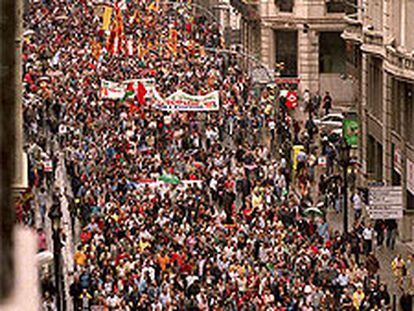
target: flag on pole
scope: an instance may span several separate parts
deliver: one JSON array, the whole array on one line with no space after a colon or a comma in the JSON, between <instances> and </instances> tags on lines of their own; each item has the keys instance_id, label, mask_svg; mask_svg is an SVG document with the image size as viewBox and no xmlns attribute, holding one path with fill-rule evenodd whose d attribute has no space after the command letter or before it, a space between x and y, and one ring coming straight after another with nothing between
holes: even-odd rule
<instances>
[{"instance_id":1,"label":"flag on pole","mask_svg":"<svg viewBox=\"0 0 414 311\"><path fill-rule=\"evenodd\" d=\"M129 38L128 39L126 43L126 55L129 56L133 56L134 52L133 43L133 38L131 37Z\"/></svg>"},{"instance_id":2,"label":"flag on pole","mask_svg":"<svg viewBox=\"0 0 414 311\"><path fill-rule=\"evenodd\" d=\"M109 6L105 6L105 7L102 18L103 22L102 25L102 29L106 31L109 30L113 8Z\"/></svg>"},{"instance_id":3,"label":"flag on pole","mask_svg":"<svg viewBox=\"0 0 414 311\"><path fill-rule=\"evenodd\" d=\"M117 36L115 36L111 51L113 55L118 56L119 56L119 51L120 47L119 46L119 37Z\"/></svg>"},{"instance_id":4,"label":"flag on pole","mask_svg":"<svg viewBox=\"0 0 414 311\"><path fill-rule=\"evenodd\" d=\"M297 107L298 101L297 96L297 92L295 91L288 91L286 95L286 107L290 109L295 109Z\"/></svg>"},{"instance_id":5,"label":"flag on pole","mask_svg":"<svg viewBox=\"0 0 414 311\"><path fill-rule=\"evenodd\" d=\"M140 105L140 106L144 106L146 103L145 98L145 94L146 96L147 91L143 83L139 82L138 81L137 94L138 101Z\"/></svg>"},{"instance_id":6,"label":"flag on pole","mask_svg":"<svg viewBox=\"0 0 414 311\"><path fill-rule=\"evenodd\" d=\"M117 4L115 4L115 19L111 26L110 36L108 37L107 44L107 51L112 54L116 56L120 56L120 51L124 51L125 41L125 36L124 29L122 12L121 11Z\"/></svg>"},{"instance_id":7,"label":"flag on pole","mask_svg":"<svg viewBox=\"0 0 414 311\"><path fill-rule=\"evenodd\" d=\"M96 41L92 41L91 44L91 48L92 54L95 59L99 59L99 58L101 54L101 45L100 43Z\"/></svg>"},{"instance_id":8,"label":"flag on pole","mask_svg":"<svg viewBox=\"0 0 414 311\"><path fill-rule=\"evenodd\" d=\"M178 37L178 33L176 29L172 28L171 28L169 32L169 42L168 44L169 48L174 55L175 56L177 55L177 51Z\"/></svg>"},{"instance_id":9,"label":"flag on pole","mask_svg":"<svg viewBox=\"0 0 414 311\"><path fill-rule=\"evenodd\" d=\"M158 10L158 1L156 0L152 2L148 7L149 10L155 12L159 11Z\"/></svg>"}]
</instances>

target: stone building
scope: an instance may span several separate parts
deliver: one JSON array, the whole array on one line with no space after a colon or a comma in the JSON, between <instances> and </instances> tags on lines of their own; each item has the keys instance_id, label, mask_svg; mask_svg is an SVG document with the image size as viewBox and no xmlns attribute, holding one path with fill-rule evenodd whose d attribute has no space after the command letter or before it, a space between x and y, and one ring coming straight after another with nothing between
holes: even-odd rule
<instances>
[{"instance_id":1,"label":"stone building","mask_svg":"<svg viewBox=\"0 0 414 311\"><path fill-rule=\"evenodd\" d=\"M15 226L15 210L12 204L13 191L19 191L27 187L27 166L23 152L21 90L21 45L22 23L22 1L16 0L2 0L0 4L0 118L0 151L1 155L0 170L0 310L37 310L39 303L39 289L37 284L36 249L37 248L35 234L30 230Z\"/></svg>"},{"instance_id":2,"label":"stone building","mask_svg":"<svg viewBox=\"0 0 414 311\"><path fill-rule=\"evenodd\" d=\"M358 95L355 89L354 81L343 78L346 71L346 46L341 34L345 27L344 13L346 8L344 1L334 0L268 0L252 1L232 0L233 7L239 8L243 5L234 6L236 2L243 4L251 10L256 11L259 17L259 22L252 22L247 13L243 14L243 45L247 51L260 56L262 62L282 77L299 77L301 81L300 86L301 90L307 89L322 92L329 91L333 94L335 103L341 105L351 105L355 102ZM243 12L249 12L246 8Z\"/></svg>"},{"instance_id":3,"label":"stone building","mask_svg":"<svg viewBox=\"0 0 414 311\"><path fill-rule=\"evenodd\" d=\"M414 143L414 33L411 28L414 24L414 0L370 0L359 2L354 12L345 18L347 23L343 36L351 53L347 63L348 76L358 83L361 95L358 104L359 117L361 122L359 154L363 170L367 175L368 181L381 181L388 185L401 185L403 189L404 217L400 224L400 232L403 240L411 240L414 233Z\"/></svg>"}]
</instances>

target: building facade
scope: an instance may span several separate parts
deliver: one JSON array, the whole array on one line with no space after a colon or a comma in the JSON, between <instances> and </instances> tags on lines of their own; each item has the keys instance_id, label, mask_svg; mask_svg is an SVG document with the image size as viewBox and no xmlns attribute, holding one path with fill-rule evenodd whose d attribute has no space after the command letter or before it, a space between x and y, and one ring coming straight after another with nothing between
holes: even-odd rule
<instances>
[{"instance_id":1,"label":"building facade","mask_svg":"<svg viewBox=\"0 0 414 311\"><path fill-rule=\"evenodd\" d=\"M357 106L361 123L361 139L359 149L359 154L362 166L368 181L379 181L388 185L403 186L404 219L400 221L400 233L403 240L411 240L414 235L414 97L414 33L410 27L414 25L414 0L371 0L359 2L354 12L345 18L347 23L343 36L353 56L353 61L347 61L348 72L360 83L361 96Z\"/></svg>"},{"instance_id":2,"label":"building facade","mask_svg":"<svg viewBox=\"0 0 414 311\"><path fill-rule=\"evenodd\" d=\"M359 93L355 91L354 81L345 78L346 66L346 44L341 35L346 25L344 18L346 8L343 1L333 0L329 1L323 0L262 0L257 2L257 8L261 19L260 28L260 52L261 60L271 69L275 69L275 74L284 77L297 77L301 79L300 90L308 89L313 92L318 91L322 93L329 90L334 98L335 103L341 105L353 105Z\"/></svg>"}]
</instances>

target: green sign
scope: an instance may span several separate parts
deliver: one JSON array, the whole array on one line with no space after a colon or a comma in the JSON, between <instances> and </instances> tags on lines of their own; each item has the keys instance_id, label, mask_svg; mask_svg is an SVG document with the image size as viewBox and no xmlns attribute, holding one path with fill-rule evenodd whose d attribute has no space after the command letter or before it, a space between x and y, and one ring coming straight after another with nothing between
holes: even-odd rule
<instances>
[{"instance_id":1,"label":"green sign","mask_svg":"<svg viewBox=\"0 0 414 311\"><path fill-rule=\"evenodd\" d=\"M343 123L343 134L346 141L349 146L353 147L357 147L358 145L358 138L359 126L357 121L355 120L344 120Z\"/></svg>"}]
</instances>

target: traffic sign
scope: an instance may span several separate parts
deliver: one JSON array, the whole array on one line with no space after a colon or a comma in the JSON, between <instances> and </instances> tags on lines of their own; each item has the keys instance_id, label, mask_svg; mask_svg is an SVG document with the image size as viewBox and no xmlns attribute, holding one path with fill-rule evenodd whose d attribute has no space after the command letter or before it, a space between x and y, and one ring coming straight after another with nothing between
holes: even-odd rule
<instances>
[{"instance_id":1,"label":"traffic sign","mask_svg":"<svg viewBox=\"0 0 414 311\"><path fill-rule=\"evenodd\" d=\"M388 186L375 187L369 187L369 201L368 214L371 219L399 219L403 217L403 212L402 187Z\"/></svg>"}]
</instances>

